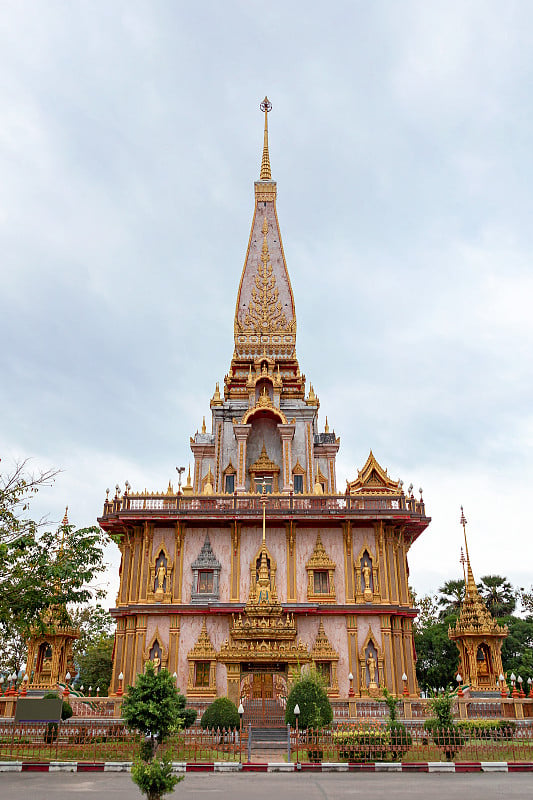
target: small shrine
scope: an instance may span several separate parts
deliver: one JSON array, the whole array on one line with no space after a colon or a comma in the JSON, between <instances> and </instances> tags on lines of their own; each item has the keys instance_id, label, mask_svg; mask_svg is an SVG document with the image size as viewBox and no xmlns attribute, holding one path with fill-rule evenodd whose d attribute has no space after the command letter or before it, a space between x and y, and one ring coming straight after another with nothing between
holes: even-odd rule
<instances>
[{"instance_id":1,"label":"small shrine","mask_svg":"<svg viewBox=\"0 0 533 800\"><path fill-rule=\"evenodd\" d=\"M456 624L449 627L448 637L455 642L460 652L458 671L464 684L468 684L473 691L495 691L499 689L499 677L503 672L501 653L502 641L508 636L508 628L497 623L488 610L477 589L470 563L466 532L466 520L461 506L461 520L465 541L466 559L462 553L463 569L466 563L465 582L465 595Z\"/></svg>"},{"instance_id":2,"label":"small shrine","mask_svg":"<svg viewBox=\"0 0 533 800\"><path fill-rule=\"evenodd\" d=\"M73 626L66 608L60 605L52 605L42 615L40 625L36 625L32 628L28 642L28 648L26 672L29 679L27 688L36 689L54 689L60 684L64 684L68 673L73 676L76 672L73 655L73 642L80 637L80 631ZM58 559L63 551L64 534L69 525L67 507L60 528L62 536Z\"/></svg>"}]
</instances>

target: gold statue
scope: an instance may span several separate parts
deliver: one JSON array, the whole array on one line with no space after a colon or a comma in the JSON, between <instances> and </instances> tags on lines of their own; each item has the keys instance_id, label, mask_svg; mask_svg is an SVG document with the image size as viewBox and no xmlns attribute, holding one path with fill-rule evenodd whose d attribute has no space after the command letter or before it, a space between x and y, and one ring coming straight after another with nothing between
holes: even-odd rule
<instances>
[{"instance_id":1,"label":"gold statue","mask_svg":"<svg viewBox=\"0 0 533 800\"><path fill-rule=\"evenodd\" d=\"M365 563L362 569L362 572L364 580L364 591L366 592L371 589L370 580L371 582L371 569L367 562Z\"/></svg>"},{"instance_id":2,"label":"gold statue","mask_svg":"<svg viewBox=\"0 0 533 800\"><path fill-rule=\"evenodd\" d=\"M370 653L367 659L367 664L369 672L369 679L370 677L369 686L374 687L377 685L375 680L376 676L376 661L372 653Z\"/></svg>"},{"instance_id":3,"label":"gold statue","mask_svg":"<svg viewBox=\"0 0 533 800\"><path fill-rule=\"evenodd\" d=\"M159 668L161 663L161 661L159 657L156 652L153 658L153 663L155 671L157 674L159 672Z\"/></svg>"},{"instance_id":4,"label":"gold statue","mask_svg":"<svg viewBox=\"0 0 533 800\"><path fill-rule=\"evenodd\" d=\"M157 570L157 579L156 592L164 592L164 585L167 574L167 570L165 565L162 561Z\"/></svg>"}]
</instances>

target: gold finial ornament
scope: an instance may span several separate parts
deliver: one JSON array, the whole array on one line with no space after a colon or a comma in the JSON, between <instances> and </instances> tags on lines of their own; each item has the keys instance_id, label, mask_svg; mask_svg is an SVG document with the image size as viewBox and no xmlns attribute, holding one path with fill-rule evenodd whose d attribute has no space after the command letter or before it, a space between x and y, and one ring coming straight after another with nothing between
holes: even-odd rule
<instances>
[{"instance_id":1,"label":"gold finial ornament","mask_svg":"<svg viewBox=\"0 0 533 800\"><path fill-rule=\"evenodd\" d=\"M65 513L63 518L62 523L63 526L67 526L69 525L68 514L68 504L65 509Z\"/></svg>"},{"instance_id":2,"label":"gold finial ornament","mask_svg":"<svg viewBox=\"0 0 533 800\"><path fill-rule=\"evenodd\" d=\"M264 142L260 175L260 180L271 181L271 169L269 157L268 138L268 113L272 110L272 105L266 96L260 105L260 109L264 112L265 116L264 138Z\"/></svg>"},{"instance_id":3,"label":"gold finial ornament","mask_svg":"<svg viewBox=\"0 0 533 800\"><path fill-rule=\"evenodd\" d=\"M201 433L204 434L206 433L206 428L205 415L203 418Z\"/></svg>"},{"instance_id":4,"label":"gold finial ornament","mask_svg":"<svg viewBox=\"0 0 533 800\"><path fill-rule=\"evenodd\" d=\"M325 427L324 431L325 433L329 433L330 432L329 429L328 419L326 415L325 423Z\"/></svg>"}]
</instances>

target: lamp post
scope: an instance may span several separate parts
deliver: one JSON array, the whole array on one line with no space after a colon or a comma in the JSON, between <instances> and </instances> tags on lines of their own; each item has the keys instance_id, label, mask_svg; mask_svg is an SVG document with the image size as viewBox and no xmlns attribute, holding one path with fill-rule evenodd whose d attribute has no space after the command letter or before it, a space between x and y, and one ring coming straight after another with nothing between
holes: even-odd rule
<instances>
[{"instance_id":1,"label":"lamp post","mask_svg":"<svg viewBox=\"0 0 533 800\"><path fill-rule=\"evenodd\" d=\"M297 703L294 708L294 712L296 724L296 763L297 769L299 762L299 722L300 708Z\"/></svg>"},{"instance_id":2,"label":"lamp post","mask_svg":"<svg viewBox=\"0 0 533 800\"><path fill-rule=\"evenodd\" d=\"M92 687L93 686L89 686L88 691L88 696L91 697Z\"/></svg>"},{"instance_id":3,"label":"lamp post","mask_svg":"<svg viewBox=\"0 0 533 800\"><path fill-rule=\"evenodd\" d=\"M409 692L407 687L407 683L408 677L407 679L407 675L405 672L402 675L403 689L403 694L404 698L409 696Z\"/></svg>"},{"instance_id":4,"label":"lamp post","mask_svg":"<svg viewBox=\"0 0 533 800\"><path fill-rule=\"evenodd\" d=\"M503 698L507 697L508 693L506 688L505 677L503 673L502 672L499 676L500 688L500 693Z\"/></svg>"},{"instance_id":5,"label":"lamp post","mask_svg":"<svg viewBox=\"0 0 533 800\"><path fill-rule=\"evenodd\" d=\"M520 698L524 698L525 694L523 690L523 680L521 676L519 675L517 679L517 681L519 685L519 694Z\"/></svg>"},{"instance_id":6,"label":"lamp post","mask_svg":"<svg viewBox=\"0 0 533 800\"><path fill-rule=\"evenodd\" d=\"M531 678L531 677L527 679L527 683L529 687L529 691L528 696L529 697L533 699L533 682Z\"/></svg>"},{"instance_id":7,"label":"lamp post","mask_svg":"<svg viewBox=\"0 0 533 800\"><path fill-rule=\"evenodd\" d=\"M244 713L244 709L242 701L241 701L238 708L239 718L240 722L239 723L239 763L242 763L242 722Z\"/></svg>"},{"instance_id":8,"label":"lamp post","mask_svg":"<svg viewBox=\"0 0 533 800\"><path fill-rule=\"evenodd\" d=\"M121 697L123 694L123 683L124 677L123 672L120 672L119 676L118 677L119 685L117 691L117 696Z\"/></svg>"},{"instance_id":9,"label":"lamp post","mask_svg":"<svg viewBox=\"0 0 533 800\"><path fill-rule=\"evenodd\" d=\"M27 694L27 689L28 685L29 677L26 673L23 678L21 697L25 697Z\"/></svg>"},{"instance_id":10,"label":"lamp post","mask_svg":"<svg viewBox=\"0 0 533 800\"><path fill-rule=\"evenodd\" d=\"M66 683L65 688L63 692L63 697L68 697L70 693L69 688L69 681L71 680L71 676L70 672L67 672L65 678Z\"/></svg>"},{"instance_id":11,"label":"lamp post","mask_svg":"<svg viewBox=\"0 0 533 800\"><path fill-rule=\"evenodd\" d=\"M349 690L349 694L348 692L349 697L354 697L355 693L353 687L353 679L354 677L352 672L350 672L348 676L349 682L350 683Z\"/></svg>"},{"instance_id":12,"label":"lamp post","mask_svg":"<svg viewBox=\"0 0 533 800\"><path fill-rule=\"evenodd\" d=\"M516 686L516 677L514 673L511 673L510 679L512 684L512 689L511 696L514 698L518 698L519 694L518 690Z\"/></svg>"},{"instance_id":13,"label":"lamp post","mask_svg":"<svg viewBox=\"0 0 533 800\"><path fill-rule=\"evenodd\" d=\"M0 696L3 696L4 694L4 675L0 676Z\"/></svg>"},{"instance_id":14,"label":"lamp post","mask_svg":"<svg viewBox=\"0 0 533 800\"><path fill-rule=\"evenodd\" d=\"M464 696L462 688L462 676L458 673L457 672L456 679L456 680L458 684L458 697L462 697Z\"/></svg>"},{"instance_id":15,"label":"lamp post","mask_svg":"<svg viewBox=\"0 0 533 800\"><path fill-rule=\"evenodd\" d=\"M81 695L83 696L84 691L84 687L82 683L79 690Z\"/></svg>"}]
</instances>

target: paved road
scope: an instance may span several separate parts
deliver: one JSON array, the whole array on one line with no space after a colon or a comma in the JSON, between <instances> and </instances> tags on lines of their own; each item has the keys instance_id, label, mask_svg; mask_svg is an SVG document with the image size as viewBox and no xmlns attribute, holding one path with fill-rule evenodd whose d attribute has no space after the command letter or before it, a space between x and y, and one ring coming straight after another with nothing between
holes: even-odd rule
<instances>
[{"instance_id":1,"label":"paved road","mask_svg":"<svg viewBox=\"0 0 533 800\"><path fill-rule=\"evenodd\" d=\"M256 774L230 775L206 773L186 775L171 797L187 800L224 800L227 796L234 800L286 800L341 800L345 798L411 800L501 800L526 800L533 796L533 773L499 774L392 774L388 775L368 774ZM0 778L0 800L82 800L89 797L101 800L135 800L141 796L128 774L75 774L1 773Z\"/></svg>"}]
</instances>

